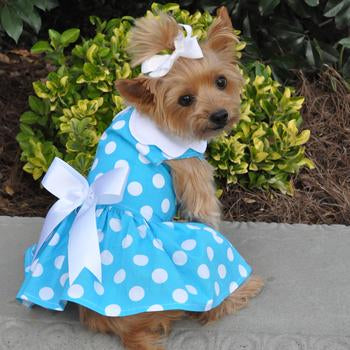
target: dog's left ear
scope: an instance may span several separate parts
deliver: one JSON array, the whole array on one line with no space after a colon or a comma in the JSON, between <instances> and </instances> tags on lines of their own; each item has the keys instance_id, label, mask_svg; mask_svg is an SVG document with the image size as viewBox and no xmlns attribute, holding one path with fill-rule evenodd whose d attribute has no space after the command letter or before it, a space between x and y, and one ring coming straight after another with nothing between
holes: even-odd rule
<instances>
[{"instance_id":1,"label":"dog's left ear","mask_svg":"<svg viewBox=\"0 0 350 350\"><path fill-rule=\"evenodd\" d=\"M133 79L125 79L116 81L115 85L120 94L125 100L138 109L143 112L149 113L152 108L155 104L155 91L157 83L157 79L144 77L138 77Z\"/></svg>"},{"instance_id":2,"label":"dog's left ear","mask_svg":"<svg viewBox=\"0 0 350 350\"><path fill-rule=\"evenodd\" d=\"M226 55L228 59L233 60L234 58L234 44L238 43L238 39L233 31L232 24L226 7L222 7L218 9L216 18L210 26L208 30L207 39L205 45L211 49L219 53Z\"/></svg>"}]
</instances>

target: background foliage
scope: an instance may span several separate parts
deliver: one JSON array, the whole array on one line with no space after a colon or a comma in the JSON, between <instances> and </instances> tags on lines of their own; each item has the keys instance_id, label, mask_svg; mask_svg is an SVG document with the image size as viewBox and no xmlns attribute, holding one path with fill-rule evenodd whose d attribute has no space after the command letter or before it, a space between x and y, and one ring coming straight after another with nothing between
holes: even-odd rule
<instances>
[{"instance_id":1,"label":"background foliage","mask_svg":"<svg viewBox=\"0 0 350 350\"><path fill-rule=\"evenodd\" d=\"M47 77L45 81L37 81L33 83L35 95L29 97L30 110L22 114L20 129L17 139L22 150L21 160L25 162L24 170L32 174L35 179L39 179L48 167L55 156L62 157L80 172L85 175L89 170L99 138L116 113L124 107L122 99L114 87L114 80L135 77L140 73L139 68L131 69L126 51L127 35L134 19L129 16L103 21L97 17L93 16L89 19L96 28L96 34L90 38L83 38L79 44L71 45L79 39L80 31L76 28L66 30L61 34L53 29L49 30L49 41L39 41L31 48L34 53L45 53L46 57L56 68ZM294 97L290 88L281 88L280 84L272 79L270 68L258 63L243 66L246 83L243 94L242 109L242 120L232 134L218 139L209 147L208 154L209 160L217 169L216 175L222 184L239 183L245 186L263 188L273 187L285 193L293 194L292 175L303 166L313 167L313 163L304 156L304 149L301 145L309 139L309 131L298 132L301 122L300 110L303 99L299 97ZM194 33L200 38L205 38L207 28L213 19L210 13L197 11L192 15L175 4L160 5L155 3L148 15L156 15L160 10L171 12L178 22L192 25ZM237 45L236 50L241 51L246 45L242 42Z\"/></svg>"},{"instance_id":2,"label":"background foliage","mask_svg":"<svg viewBox=\"0 0 350 350\"><path fill-rule=\"evenodd\" d=\"M195 0L183 0L178 2L181 7L192 12L198 10L211 12L217 7L223 5L228 6L235 28L242 32L242 37L247 43L247 47L242 58L244 62L253 62L259 60L271 66L275 78L282 82L294 80L296 70L312 73L318 72L325 64L335 67L345 78L350 79L350 0ZM59 0L59 6L48 13L43 13L44 26L38 37L46 37L47 30L49 25L59 31L63 31L70 27L72 23L77 23L83 34L93 36L93 29L87 26L86 18L92 14L108 19L131 14L135 17L143 15L146 9L151 6L152 1L148 0L144 1L96 0L87 1L81 0ZM4 29L16 40L22 30L23 21L37 31L40 27L41 22L38 9L45 10L51 9L57 4L55 0L2 0L2 6L0 1L1 22ZM160 0L160 4L168 1Z\"/></svg>"},{"instance_id":3,"label":"background foliage","mask_svg":"<svg viewBox=\"0 0 350 350\"><path fill-rule=\"evenodd\" d=\"M39 10L45 11L50 10L57 6L57 2L54 0L12 0L6 1L2 0L0 3L0 31L4 30L16 43L23 31L23 23L25 23L37 33L38 33L41 27L41 19Z\"/></svg>"}]
</instances>

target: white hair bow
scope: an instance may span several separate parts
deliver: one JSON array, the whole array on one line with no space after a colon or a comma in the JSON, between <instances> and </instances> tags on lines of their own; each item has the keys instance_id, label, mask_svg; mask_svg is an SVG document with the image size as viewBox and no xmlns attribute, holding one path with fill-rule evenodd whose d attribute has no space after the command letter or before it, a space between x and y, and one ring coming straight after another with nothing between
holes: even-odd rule
<instances>
[{"instance_id":1,"label":"white hair bow","mask_svg":"<svg viewBox=\"0 0 350 350\"><path fill-rule=\"evenodd\" d=\"M42 181L42 185L59 199L50 209L45 219L33 258L33 261L44 243L47 242L56 226L60 223L71 213L76 209L80 207L69 230L68 251L68 265L69 281L71 285L85 267L101 282L102 277L101 266L101 260L96 222L95 210L96 204L116 204L122 200L129 172L129 167L124 167L116 168L102 175L89 186L87 180L67 163L56 157L50 166L45 176Z\"/></svg>"},{"instance_id":2,"label":"white hair bow","mask_svg":"<svg viewBox=\"0 0 350 350\"><path fill-rule=\"evenodd\" d=\"M175 49L171 55L168 54L164 55L155 55L144 61L141 66L141 70L144 74L148 73L152 77L161 77L167 74L170 70L178 57L182 57L194 59L198 59L203 57L203 54L196 37L192 37L192 27L189 25L180 24L180 26L184 27L186 31L186 38L181 31L174 41Z\"/></svg>"}]
</instances>

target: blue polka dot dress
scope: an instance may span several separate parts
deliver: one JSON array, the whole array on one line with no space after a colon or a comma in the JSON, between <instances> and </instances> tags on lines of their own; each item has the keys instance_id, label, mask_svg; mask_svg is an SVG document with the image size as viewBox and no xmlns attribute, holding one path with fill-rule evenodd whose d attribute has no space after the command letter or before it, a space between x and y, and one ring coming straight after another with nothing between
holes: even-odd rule
<instances>
[{"instance_id":1,"label":"blue polka dot dress","mask_svg":"<svg viewBox=\"0 0 350 350\"><path fill-rule=\"evenodd\" d=\"M27 306L36 304L49 309L62 311L68 301L79 304L107 316L125 316L149 311L172 310L177 309L193 311L205 311L217 306L245 281L251 273L251 269L235 248L218 232L205 224L194 222L189 223L172 221L176 211L176 201L170 169L164 160L171 158L162 145L140 143L133 135L130 120L136 109L129 107L117 115L110 126L103 134L98 146L96 156L88 177L89 185L105 172L122 165L130 168L123 200L116 205L96 205L96 218L102 267L102 279L101 283L88 269L84 268L71 286L69 282L67 254L68 233L78 209L74 211L58 225L44 244L33 261L35 245L28 248L25 254L25 278L16 298ZM189 148L174 158L203 157L203 152Z\"/></svg>"}]
</instances>

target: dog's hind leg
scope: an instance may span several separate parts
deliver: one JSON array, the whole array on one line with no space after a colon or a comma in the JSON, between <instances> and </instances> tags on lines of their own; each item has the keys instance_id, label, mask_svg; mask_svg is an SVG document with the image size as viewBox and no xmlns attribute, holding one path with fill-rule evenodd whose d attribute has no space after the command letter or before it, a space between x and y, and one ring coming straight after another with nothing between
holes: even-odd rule
<instances>
[{"instance_id":1,"label":"dog's hind leg","mask_svg":"<svg viewBox=\"0 0 350 350\"><path fill-rule=\"evenodd\" d=\"M263 287L263 281L260 277L256 276L252 276L240 287L236 290L229 296L218 306L208 311L204 312L193 312L189 313L192 318L196 318L203 324L209 323L217 320L221 318L226 315L232 314L241 309L247 306L249 300L259 294Z\"/></svg>"},{"instance_id":2,"label":"dog's hind leg","mask_svg":"<svg viewBox=\"0 0 350 350\"><path fill-rule=\"evenodd\" d=\"M164 350L164 336L170 332L171 328L171 323L176 320L180 319L184 316L185 312L175 310L171 311L149 312L130 316L120 317L107 317L80 306L80 319L83 324L87 326L90 330L105 333L111 333L119 336L126 349L131 350Z\"/></svg>"}]
</instances>

